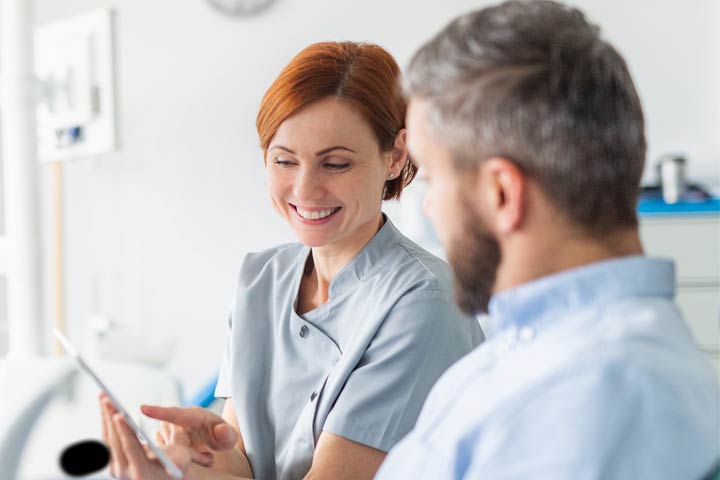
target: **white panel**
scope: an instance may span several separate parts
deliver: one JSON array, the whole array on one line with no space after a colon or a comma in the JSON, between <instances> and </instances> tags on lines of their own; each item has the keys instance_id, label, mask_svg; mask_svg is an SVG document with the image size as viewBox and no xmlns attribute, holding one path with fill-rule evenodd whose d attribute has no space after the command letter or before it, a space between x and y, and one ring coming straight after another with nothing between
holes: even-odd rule
<instances>
[{"instance_id":1,"label":"white panel","mask_svg":"<svg viewBox=\"0 0 720 480\"><path fill-rule=\"evenodd\" d=\"M10 258L9 249L9 245L6 237L0 235L0 275L4 275L8 273L9 263Z\"/></svg>"},{"instance_id":2,"label":"white panel","mask_svg":"<svg viewBox=\"0 0 720 480\"><path fill-rule=\"evenodd\" d=\"M79 158L112 152L116 149L114 75L112 14L110 10L100 10L74 16L37 27L35 35L36 45L36 55L35 69L41 84L42 100L38 107L38 127L39 155L41 160L50 161Z\"/></svg>"},{"instance_id":3,"label":"white panel","mask_svg":"<svg viewBox=\"0 0 720 480\"><path fill-rule=\"evenodd\" d=\"M720 354L720 216L705 216L692 217L674 216L641 219L641 234L647 255L665 257L675 260L678 281L677 302L683 312L698 345L707 353L716 355Z\"/></svg>"},{"instance_id":4,"label":"white panel","mask_svg":"<svg viewBox=\"0 0 720 480\"><path fill-rule=\"evenodd\" d=\"M0 358L6 355L8 351L9 340L8 333L8 300L7 281L7 277L1 274L0 275Z\"/></svg>"},{"instance_id":5,"label":"white panel","mask_svg":"<svg viewBox=\"0 0 720 480\"><path fill-rule=\"evenodd\" d=\"M705 350L720 353L720 285L713 287L686 289L679 289L677 296L677 302L682 310L699 346Z\"/></svg>"},{"instance_id":6,"label":"white panel","mask_svg":"<svg viewBox=\"0 0 720 480\"><path fill-rule=\"evenodd\" d=\"M675 260L676 264L679 283L716 281L720 276L720 216L711 217L705 216L684 218L668 216L662 218L642 219L640 231L647 255L668 257Z\"/></svg>"}]
</instances>

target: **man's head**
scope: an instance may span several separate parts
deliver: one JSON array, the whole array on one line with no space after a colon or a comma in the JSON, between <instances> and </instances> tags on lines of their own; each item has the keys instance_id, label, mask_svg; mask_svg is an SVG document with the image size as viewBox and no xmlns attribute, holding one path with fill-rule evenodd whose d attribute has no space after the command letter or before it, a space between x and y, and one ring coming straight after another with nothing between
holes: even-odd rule
<instances>
[{"instance_id":1,"label":"man's head","mask_svg":"<svg viewBox=\"0 0 720 480\"><path fill-rule=\"evenodd\" d=\"M532 230L542 218L562 217L563 225L598 239L638 225L635 210L646 147L642 109L626 65L617 51L600 37L598 28L588 22L580 11L550 1L510 2L471 13L456 19L417 52L407 71L406 90L410 100L408 123L410 151L429 182L425 208L434 224L456 274L459 305L467 312L484 311L499 263L510 253L511 237Z\"/></svg>"}]
</instances>

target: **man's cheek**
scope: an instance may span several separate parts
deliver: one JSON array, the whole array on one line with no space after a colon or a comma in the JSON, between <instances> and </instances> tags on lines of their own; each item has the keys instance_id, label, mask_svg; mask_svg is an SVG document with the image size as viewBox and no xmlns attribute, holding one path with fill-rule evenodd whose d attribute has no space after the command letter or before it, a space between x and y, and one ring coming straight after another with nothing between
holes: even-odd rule
<instances>
[{"instance_id":1,"label":"man's cheek","mask_svg":"<svg viewBox=\"0 0 720 480\"><path fill-rule=\"evenodd\" d=\"M431 212L431 191L428 189L425 193L423 197L422 204L422 211L425 216L431 219L432 219Z\"/></svg>"}]
</instances>

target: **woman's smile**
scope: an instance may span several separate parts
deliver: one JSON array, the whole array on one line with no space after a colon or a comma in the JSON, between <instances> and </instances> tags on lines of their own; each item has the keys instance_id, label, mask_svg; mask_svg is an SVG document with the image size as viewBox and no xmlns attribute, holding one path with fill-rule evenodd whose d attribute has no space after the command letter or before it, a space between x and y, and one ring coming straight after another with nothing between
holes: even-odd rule
<instances>
[{"instance_id":1,"label":"woman's smile","mask_svg":"<svg viewBox=\"0 0 720 480\"><path fill-rule=\"evenodd\" d=\"M297 217L301 223L308 225L320 225L328 223L336 217L338 212L343 208L341 207L301 207L290 203L291 208L295 211Z\"/></svg>"}]
</instances>

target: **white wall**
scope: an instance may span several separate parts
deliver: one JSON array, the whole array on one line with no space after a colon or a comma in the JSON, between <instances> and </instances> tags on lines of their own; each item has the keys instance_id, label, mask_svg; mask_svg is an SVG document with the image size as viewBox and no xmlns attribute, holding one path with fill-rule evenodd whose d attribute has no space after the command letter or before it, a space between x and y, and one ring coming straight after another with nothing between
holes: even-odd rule
<instances>
[{"instance_id":1,"label":"white wall","mask_svg":"<svg viewBox=\"0 0 720 480\"><path fill-rule=\"evenodd\" d=\"M85 328L92 312L102 311L131 325L160 327L179 338L178 350L170 366L192 392L216 370L224 344L226 318L242 253L293 239L266 201L262 163L253 123L261 95L281 68L301 47L315 41L352 39L377 42L389 49L404 66L417 46L457 14L490 2L476 1L282 0L258 18L223 18L201 0L36 0L36 20L40 23L103 6L117 8L117 79L121 149L107 158L66 164L66 210L67 312L71 335ZM716 0L658 1L577 1L627 56L647 111L651 161L667 151L684 151L690 156L690 175L720 181L720 66L719 10ZM48 169L44 170L43 186L48 190Z\"/></svg>"},{"instance_id":2,"label":"white wall","mask_svg":"<svg viewBox=\"0 0 720 480\"><path fill-rule=\"evenodd\" d=\"M571 3L579 6L602 27L606 37L614 43L627 60L643 103L647 123L648 145L648 166L645 177L646 181L656 179L652 167L660 156L667 153L680 152L687 154L689 161L689 173L691 180L705 180L717 185L720 180L720 2L714 0L662 1L638 0L632 2L583 0Z\"/></svg>"}]
</instances>

